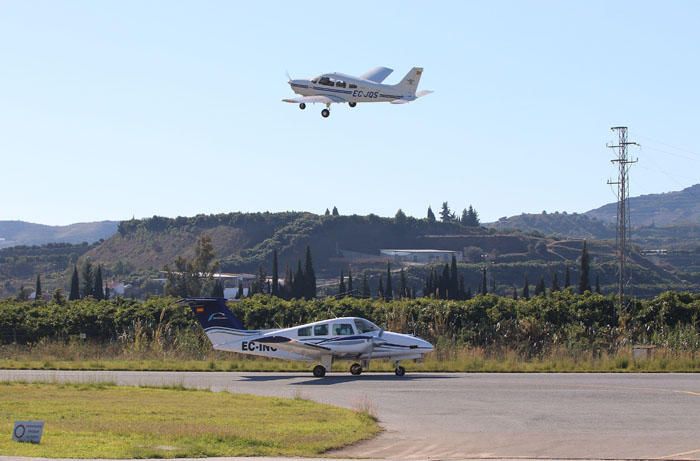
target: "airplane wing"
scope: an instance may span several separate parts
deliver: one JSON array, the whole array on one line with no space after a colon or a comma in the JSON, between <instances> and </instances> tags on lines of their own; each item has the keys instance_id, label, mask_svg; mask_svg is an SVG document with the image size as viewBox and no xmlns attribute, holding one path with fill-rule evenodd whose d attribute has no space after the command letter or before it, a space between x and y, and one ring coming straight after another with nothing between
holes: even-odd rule
<instances>
[{"instance_id":1,"label":"airplane wing","mask_svg":"<svg viewBox=\"0 0 700 461\"><path fill-rule=\"evenodd\" d=\"M289 98L281 100L284 102L300 104L301 103L320 103L324 104L339 103L343 103L347 102L346 100L337 96L313 95L315 96L305 96L294 98Z\"/></svg>"},{"instance_id":2,"label":"airplane wing","mask_svg":"<svg viewBox=\"0 0 700 461\"><path fill-rule=\"evenodd\" d=\"M331 353L331 349L327 347L303 342L290 338L282 336L269 336L255 339L256 344L257 343L272 345L277 348L305 356L314 359L320 359L321 356L326 356Z\"/></svg>"},{"instance_id":3,"label":"airplane wing","mask_svg":"<svg viewBox=\"0 0 700 461\"><path fill-rule=\"evenodd\" d=\"M361 79L369 80L378 83L382 83L394 70L389 68L383 67L376 67L371 69L365 73L360 76Z\"/></svg>"}]
</instances>

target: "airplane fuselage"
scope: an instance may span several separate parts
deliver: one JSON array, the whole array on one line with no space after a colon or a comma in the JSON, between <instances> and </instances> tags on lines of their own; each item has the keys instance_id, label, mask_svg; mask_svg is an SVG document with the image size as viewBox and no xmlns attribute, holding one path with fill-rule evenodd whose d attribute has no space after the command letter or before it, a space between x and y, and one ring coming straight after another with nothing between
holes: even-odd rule
<instances>
[{"instance_id":1,"label":"airplane fuselage","mask_svg":"<svg viewBox=\"0 0 700 461\"><path fill-rule=\"evenodd\" d=\"M378 84L367 80L360 79L342 74L334 73L324 75L312 80L293 80L289 82L290 86L295 93L304 96L319 96L338 97L350 103L381 102L389 102L404 98L408 98L412 96L411 94L403 94L401 90L395 85Z\"/></svg>"}]
</instances>

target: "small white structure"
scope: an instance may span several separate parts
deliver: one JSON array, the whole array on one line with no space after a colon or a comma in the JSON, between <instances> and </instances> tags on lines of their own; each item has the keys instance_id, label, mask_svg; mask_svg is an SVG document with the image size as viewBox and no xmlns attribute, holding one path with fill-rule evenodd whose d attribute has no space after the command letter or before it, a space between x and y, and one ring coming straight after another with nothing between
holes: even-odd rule
<instances>
[{"instance_id":1,"label":"small white structure","mask_svg":"<svg viewBox=\"0 0 700 461\"><path fill-rule=\"evenodd\" d=\"M387 256L392 258L398 262L411 262L423 264L442 262L450 262L453 255L459 260L461 260L461 252L450 250L426 249L380 249L380 255Z\"/></svg>"}]
</instances>

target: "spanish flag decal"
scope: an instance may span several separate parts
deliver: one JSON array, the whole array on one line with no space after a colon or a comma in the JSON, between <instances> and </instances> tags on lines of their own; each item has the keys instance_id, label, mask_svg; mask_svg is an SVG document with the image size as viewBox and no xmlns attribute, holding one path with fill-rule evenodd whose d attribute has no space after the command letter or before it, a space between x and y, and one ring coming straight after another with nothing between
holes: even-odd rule
<instances>
[{"instance_id":1,"label":"spanish flag decal","mask_svg":"<svg viewBox=\"0 0 700 461\"><path fill-rule=\"evenodd\" d=\"M205 308L202 306L196 306L195 310L197 314L202 313L206 312L205 311Z\"/></svg>"}]
</instances>

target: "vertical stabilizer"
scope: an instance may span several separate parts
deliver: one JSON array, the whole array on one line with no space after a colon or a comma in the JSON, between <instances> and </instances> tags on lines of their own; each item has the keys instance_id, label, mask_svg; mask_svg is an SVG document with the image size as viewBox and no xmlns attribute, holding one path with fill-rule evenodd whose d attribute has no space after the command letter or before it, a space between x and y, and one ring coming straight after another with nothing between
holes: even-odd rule
<instances>
[{"instance_id":1,"label":"vertical stabilizer","mask_svg":"<svg viewBox=\"0 0 700 461\"><path fill-rule=\"evenodd\" d=\"M404 94L409 94L415 96L416 91L424 68L418 67L413 67L406 75L395 87Z\"/></svg>"}]
</instances>

